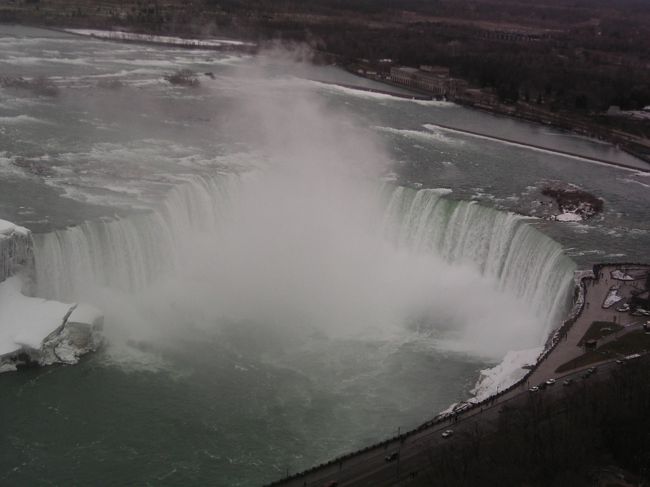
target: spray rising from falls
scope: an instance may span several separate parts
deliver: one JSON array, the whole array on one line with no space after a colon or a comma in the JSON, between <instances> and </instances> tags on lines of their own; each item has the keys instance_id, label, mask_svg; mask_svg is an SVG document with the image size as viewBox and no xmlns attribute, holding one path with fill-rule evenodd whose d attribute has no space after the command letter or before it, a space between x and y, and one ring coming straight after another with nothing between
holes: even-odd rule
<instances>
[{"instance_id":1,"label":"spray rising from falls","mask_svg":"<svg viewBox=\"0 0 650 487\"><path fill-rule=\"evenodd\" d=\"M227 123L255 158L246 177L230 175L191 176L170 191L157 210L118 219L87 222L80 226L35 237L36 290L41 297L88 301L107 313L107 323L125 323L126 332L140 327L156 335L160 326L175 340L192 329L248 322L261 326L288 326L318 329L320 335L352 335L356 337L401 336L421 329L448 348L500 358L508 351L538 346L567 299L573 264L563 257L561 247L526 223L521 217L442 197L442 192L392 189L388 204L383 204L375 183L391 163L384 146L350 117L322 104L309 89L283 82L281 90L257 90L240 98Z\"/></svg>"},{"instance_id":2,"label":"spray rising from falls","mask_svg":"<svg viewBox=\"0 0 650 487\"><path fill-rule=\"evenodd\" d=\"M319 323L327 329L349 329L370 323L382 327L423 320L454 335L457 349L498 357L509 349L537 345L557 323L569 297L574 265L563 253L561 246L531 226L524 217L444 197L444 190L383 189L389 195L378 229L365 209L350 217L314 188L301 190L294 185L276 182L283 178L250 178L245 182L235 175L220 175L213 178L195 176L171 190L159 210L114 220L101 220L35 237L37 295L60 299L84 299L103 307L106 303L94 301L93 289L110 288L126 294L140 293L136 300L145 302L158 313L156 320L182 321L201 310L199 319L211 323L226 315L252 321Z\"/></svg>"}]
</instances>

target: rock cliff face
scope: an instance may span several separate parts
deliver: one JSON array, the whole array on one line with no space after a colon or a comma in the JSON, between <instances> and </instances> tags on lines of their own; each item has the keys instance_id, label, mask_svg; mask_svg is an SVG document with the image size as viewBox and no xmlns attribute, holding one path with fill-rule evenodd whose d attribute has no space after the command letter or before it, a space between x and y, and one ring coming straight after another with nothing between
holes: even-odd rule
<instances>
[{"instance_id":1,"label":"rock cliff face","mask_svg":"<svg viewBox=\"0 0 650 487\"><path fill-rule=\"evenodd\" d=\"M99 311L87 305L75 305L26 296L23 292L26 282L30 282L34 267L33 245L31 231L0 219L0 372L16 370L23 366L46 365L57 363L71 364L76 363L83 354L96 350L101 342L100 332L103 325L103 317Z\"/></svg>"}]
</instances>

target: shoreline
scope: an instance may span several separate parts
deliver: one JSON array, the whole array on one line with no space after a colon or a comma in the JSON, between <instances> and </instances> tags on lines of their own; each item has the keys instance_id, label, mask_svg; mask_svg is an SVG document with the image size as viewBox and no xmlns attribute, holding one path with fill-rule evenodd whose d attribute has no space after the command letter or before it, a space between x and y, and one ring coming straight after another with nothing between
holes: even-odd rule
<instances>
[{"instance_id":1,"label":"shoreline","mask_svg":"<svg viewBox=\"0 0 650 487\"><path fill-rule=\"evenodd\" d=\"M599 141L604 141L632 156L650 165L650 140L632 134L622 133L618 136L614 133L616 129L610 129L603 127L596 127L598 132L591 130L585 126L586 122L576 123L568 119L569 126L563 125L550 119L552 113L546 113L546 119L542 116L540 111L536 114L531 111L527 113L518 112L513 109L509 110L501 105L488 105L457 97L448 101L458 105L467 108L507 117L516 120L523 120L573 134L580 135ZM352 75L386 85L412 92L418 96L426 96L428 92L398 84L386 79L370 77L351 70L343 64L339 66ZM645 147L647 152L641 152L632 148L633 144ZM431 99L435 99L434 95L429 95Z\"/></svg>"},{"instance_id":2,"label":"shoreline","mask_svg":"<svg viewBox=\"0 0 650 487\"><path fill-rule=\"evenodd\" d=\"M650 173L650 167L644 168L600 158L528 143L506 138L437 123L429 123L428 125L447 131L514 145L521 147L585 161L601 165L612 166L625 170L636 172ZM364 92L375 93L402 99L422 101L434 101L435 97L417 94L410 95L356 85L343 83L329 82L309 79L322 84L335 86ZM618 148L638 159L642 162L647 162L636 154L629 151L622 147ZM474 109L475 107L465 105L454 101L447 102L465 108ZM586 136L588 139L602 142L602 140L590 136ZM490 113L507 116L499 112L488 111ZM526 120L521 118L511 116L509 117L518 120ZM563 131L561 127L549 125L554 128ZM608 144L618 147L610 142L604 141ZM383 82L363 77L372 81ZM392 84L388 85L397 87L399 86ZM412 91L409 89L403 88L407 91ZM550 126L544 123L543 126Z\"/></svg>"},{"instance_id":3,"label":"shoreline","mask_svg":"<svg viewBox=\"0 0 650 487\"><path fill-rule=\"evenodd\" d=\"M630 165L599 158L542 146L518 141L511 139L481 133L465 129L439 124L430 123L429 125L446 131L458 133L484 139L496 141L531 149L541 151L566 157L578 159L602 165L613 166L626 170L637 172L650 173L650 168L639 168Z\"/></svg>"},{"instance_id":4,"label":"shoreline","mask_svg":"<svg viewBox=\"0 0 650 487\"><path fill-rule=\"evenodd\" d=\"M539 113L535 116L532 112L527 114L505 109L499 105L490 105L482 104L460 98L454 98L451 102L466 108L478 110L519 120L523 120L559 130L606 142L643 162L650 164L650 141L631 134L622 134L618 137L613 133L615 129L601 128L598 134L574 123L568 127L544 118ZM106 29L97 29L108 33L113 32L130 34L142 37L138 39L129 39L109 36L105 37L71 31L71 29L61 27L34 25L30 26L66 34L98 40L123 43L153 45L189 49L206 49L218 51L235 52L250 54L256 54L260 48L258 44L232 39L214 39L224 41L223 45L215 46L192 45L191 42L209 41L211 39L185 38L188 42L184 43L163 42L144 38L148 36L157 37L153 34L135 33L124 31L114 31ZM405 91L413 93L412 95L342 83L319 81L320 83L401 98L423 101L437 100L435 96L424 91L400 85L389 80L365 76L349 69L346 65L332 64L353 75ZM581 155L568 152L555 151L567 156L581 158L625 168L633 168L633 166ZM469 134L531 147L536 149L554 151L547 148L477 133L465 132ZM640 152L631 147L631 143L648 148L648 153ZM440 126L444 128L462 131L463 129ZM643 172L650 172L650 169L638 169ZM165 34L163 37L174 37ZM18 23L14 25L29 25ZM547 117L553 115L549 113Z\"/></svg>"},{"instance_id":5,"label":"shoreline","mask_svg":"<svg viewBox=\"0 0 650 487\"><path fill-rule=\"evenodd\" d=\"M76 29L37 24L21 23L7 23L7 25L25 26L92 40L130 44L137 44L189 50L208 50L222 52L232 52L248 54L256 54L259 48L258 44L248 41L226 38L203 39L196 37L181 37L169 35L161 35L131 32L125 30L93 29ZM126 37L114 36L102 36L91 33L77 32L80 30L94 30L108 33L121 34L126 34ZM201 44L206 42L221 42L221 44ZM161 39L168 38L169 42L154 39L157 37ZM173 42L174 39L187 42ZM129 39L128 34L135 37Z\"/></svg>"},{"instance_id":6,"label":"shoreline","mask_svg":"<svg viewBox=\"0 0 650 487\"><path fill-rule=\"evenodd\" d=\"M644 169L615 162L606 160L548 148L531 144L527 144L513 140L492 136L471 131L437 124L429 124L443 130L462 133L471 136L484 138L520 146L593 162L598 164L615 166L637 172L642 172L649 173L650 169ZM572 312L561 327L549 335L547 343L552 345L545 347L534 367L549 356L561 338L555 339L562 328L567 322L573 318L573 312L578 308L578 316L582 310L584 303L576 299L572 308ZM370 88L356 87L349 85L335 83L319 82L321 83L341 86L347 88L382 94L409 99L432 99L430 98L419 98L387 92ZM144 40L132 41L121 41L117 39L100 39L111 41L124 42L147 43L167 46L168 44L152 42L148 42ZM521 380L514 382L508 389L512 389L513 385L521 385ZM584 276L580 279L576 276L582 289L582 282L585 278ZM488 398L492 399L495 395L491 394ZM624 264L613 264L620 267ZM91 36L84 36L86 37L95 38ZM71 32L63 31L69 34ZM526 376L531 375L528 372ZM498 390L496 396L499 396Z\"/></svg>"},{"instance_id":7,"label":"shoreline","mask_svg":"<svg viewBox=\"0 0 650 487\"><path fill-rule=\"evenodd\" d=\"M339 456L321 464L268 483L265 487L279 486L296 487L307 485L326 485L330 479L342 480L344 485L355 485L359 482L343 480L347 477L351 479L361 479L376 475L378 485L394 485L395 474L394 469L384 458L385 452L398 451L399 462L404 462L409 467L397 472L397 478L402 480L413 479L421 469L429 464L432 448L444 448L447 436L440 440L440 433L447 428L461 429L473 422L477 432L480 423L488 427L490 421L497 420L502 409L517 404L524 407L531 394L543 394L542 387L529 389L540 380L548 384L547 380L553 379L552 383L568 380L574 382L585 379L585 371L596 366L601 369L618 368L623 361L650 357L649 351L615 361L613 357L605 358L597 362L579 366L564 372L558 372L556 354L561 356L572 352L572 345L567 340L568 334L581 335L585 332L576 324L582 317L584 322L589 317L584 314L594 304L590 311L605 315L612 310L600 309L599 303L602 293L596 293L598 287L608 288L607 278L603 279L602 272L608 268L620 269L630 265L650 268L650 264L633 263L617 264L602 263L593 265L591 270L576 271L574 277L575 287L573 303L561 325L551 332L537 361L521 378L505 389L474 402L460 402L454 410L454 405L416 428ZM591 297L588 288L593 289Z\"/></svg>"}]
</instances>

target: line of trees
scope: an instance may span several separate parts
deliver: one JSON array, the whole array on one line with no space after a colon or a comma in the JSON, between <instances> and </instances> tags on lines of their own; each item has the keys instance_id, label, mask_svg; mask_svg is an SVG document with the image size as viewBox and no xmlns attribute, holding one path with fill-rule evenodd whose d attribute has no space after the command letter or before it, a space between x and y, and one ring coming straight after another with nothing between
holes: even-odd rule
<instances>
[{"instance_id":1,"label":"line of trees","mask_svg":"<svg viewBox=\"0 0 650 487\"><path fill-rule=\"evenodd\" d=\"M484 436L478 430L463 441L450 442L442 451L431 452L427 469L418 475L413 487L439 485L450 487L479 485L484 486L576 487L611 484L598 484L610 473L625 476L628 483L610 485L646 485L650 478L650 375L648 359L637 363L623 366L607 381L581 381L564 388L563 397L555 402L546 398L543 392L532 394L526 407L504 409L501 413L497 432Z\"/></svg>"}]
</instances>

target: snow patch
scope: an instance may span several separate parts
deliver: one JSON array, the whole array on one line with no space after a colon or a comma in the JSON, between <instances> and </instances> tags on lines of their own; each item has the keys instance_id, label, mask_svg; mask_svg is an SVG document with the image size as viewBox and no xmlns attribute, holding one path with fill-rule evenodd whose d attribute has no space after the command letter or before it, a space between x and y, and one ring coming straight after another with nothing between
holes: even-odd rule
<instances>
[{"instance_id":1,"label":"snow patch","mask_svg":"<svg viewBox=\"0 0 650 487\"><path fill-rule=\"evenodd\" d=\"M42 365L57 363L73 364L78 362L80 356L97 348L101 341L99 334L103 324L103 318L99 311L87 305L78 306L65 303L26 296L22 294L22 280L16 275L0 284L0 372L16 370L17 365L27 362Z\"/></svg>"},{"instance_id":2,"label":"snow patch","mask_svg":"<svg viewBox=\"0 0 650 487\"><path fill-rule=\"evenodd\" d=\"M370 88L361 87L357 88L340 85L335 83L323 82L315 80L307 80L311 83L316 84L329 90L363 98L392 101L402 101L419 104L424 106L451 107L455 106L455 103L444 101L418 99L416 94L409 98L409 95L400 93L392 94L386 92L374 91Z\"/></svg>"},{"instance_id":3,"label":"snow patch","mask_svg":"<svg viewBox=\"0 0 650 487\"><path fill-rule=\"evenodd\" d=\"M62 319L70 309L72 305L58 302L24 296L21 292L22 284L21 279L15 276L0 284L0 356L14 352L24 347L35 349L40 349L45 338L63 324Z\"/></svg>"},{"instance_id":4,"label":"snow patch","mask_svg":"<svg viewBox=\"0 0 650 487\"><path fill-rule=\"evenodd\" d=\"M543 351L544 347L538 347L520 351L511 351L507 353L502 362L494 367L480 371L480 376L475 386L470 392L474 395L473 402L479 402L497 393L506 389L523 378L528 373L528 369L524 367L534 365Z\"/></svg>"},{"instance_id":5,"label":"snow patch","mask_svg":"<svg viewBox=\"0 0 650 487\"><path fill-rule=\"evenodd\" d=\"M616 303L622 300L624 298L618 294L618 287L613 285L610 289L603 303L602 307L606 309L609 308Z\"/></svg>"},{"instance_id":6,"label":"snow patch","mask_svg":"<svg viewBox=\"0 0 650 487\"><path fill-rule=\"evenodd\" d=\"M8 221L0 219L0 239L10 237L14 235L18 235L26 237L30 234L29 230L25 228Z\"/></svg>"},{"instance_id":7,"label":"snow patch","mask_svg":"<svg viewBox=\"0 0 650 487\"><path fill-rule=\"evenodd\" d=\"M617 269L611 272L611 276L613 279L625 281L631 281L635 280L635 278L624 272L619 269Z\"/></svg>"},{"instance_id":8,"label":"snow patch","mask_svg":"<svg viewBox=\"0 0 650 487\"><path fill-rule=\"evenodd\" d=\"M566 222L576 222L581 221L584 219L580 215L574 212L567 212L557 215L553 218L557 221Z\"/></svg>"},{"instance_id":9,"label":"snow patch","mask_svg":"<svg viewBox=\"0 0 650 487\"><path fill-rule=\"evenodd\" d=\"M197 39L168 36L141 34L122 31L111 31L88 29L65 29L66 32L79 35L94 37L102 39L121 41L142 42L189 47L208 47L212 48L216 47L233 46L254 46L254 43L242 41L221 39Z\"/></svg>"}]
</instances>

